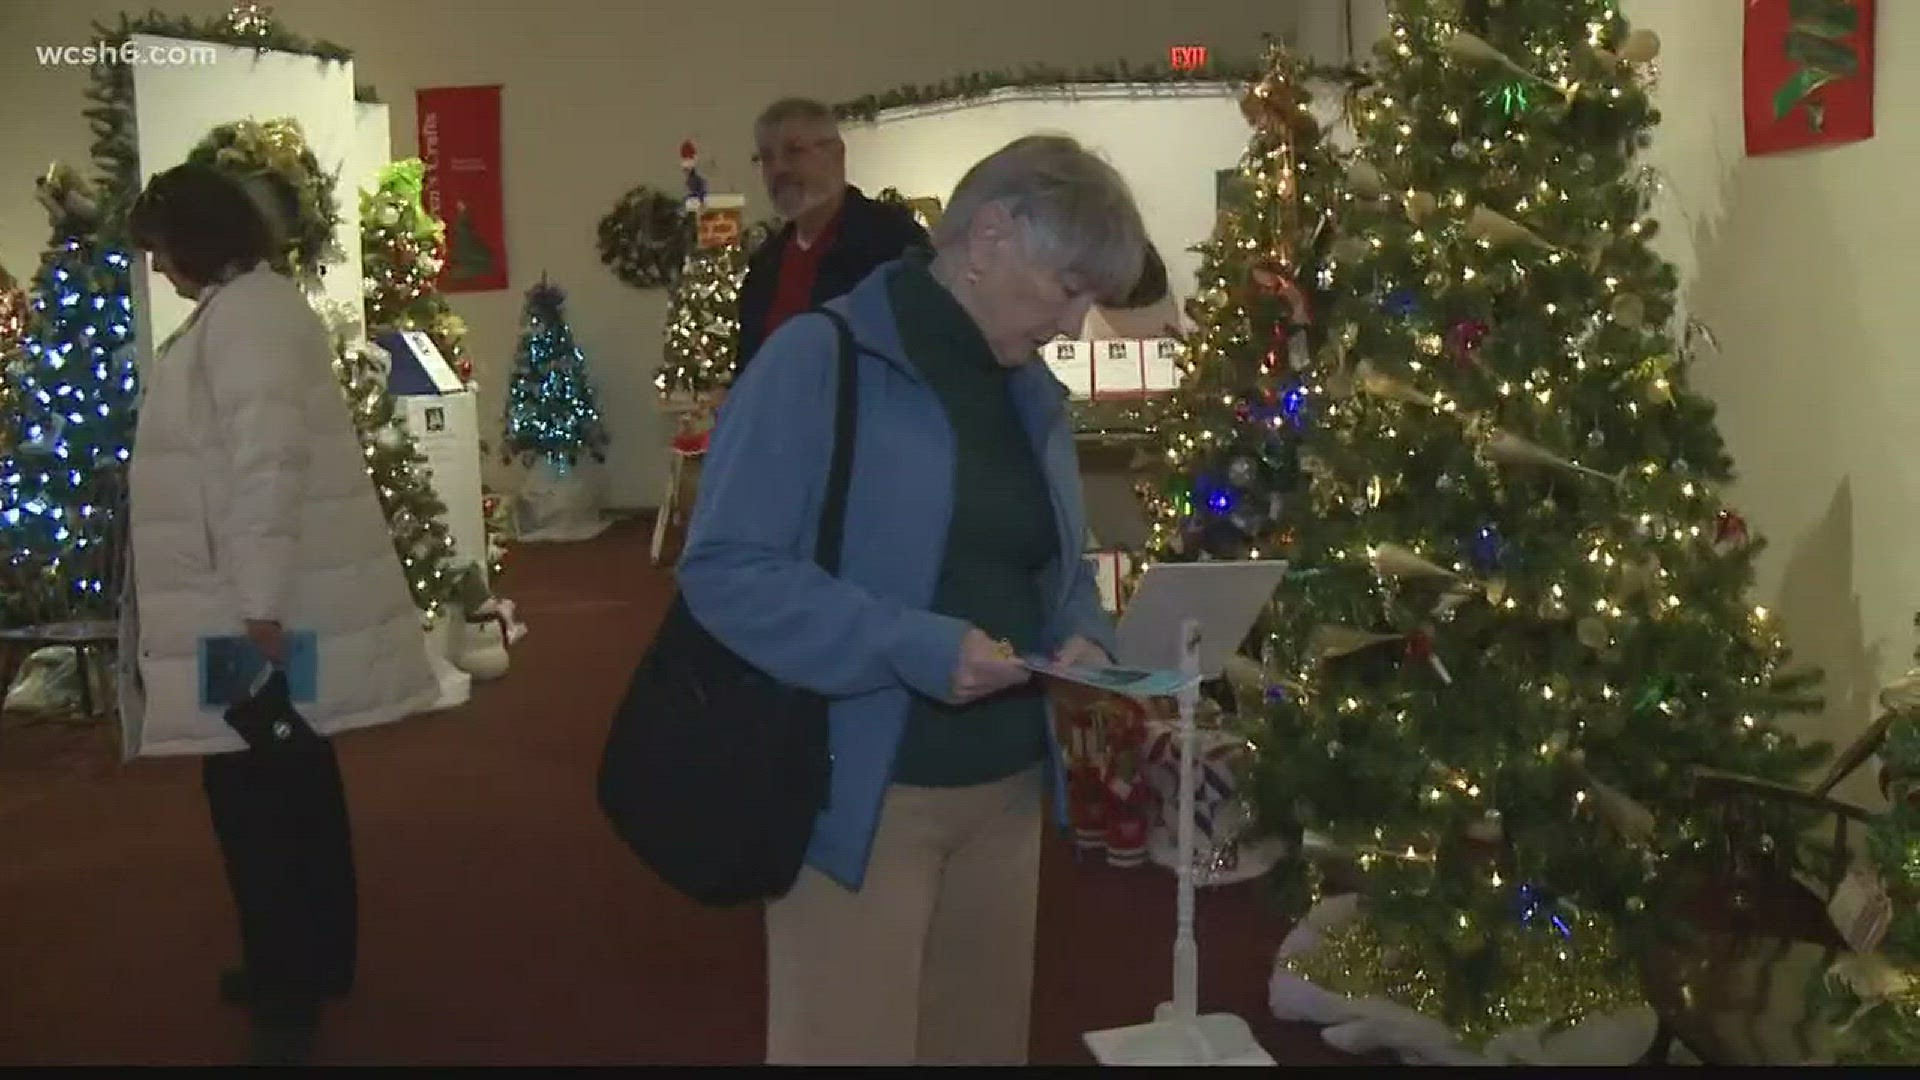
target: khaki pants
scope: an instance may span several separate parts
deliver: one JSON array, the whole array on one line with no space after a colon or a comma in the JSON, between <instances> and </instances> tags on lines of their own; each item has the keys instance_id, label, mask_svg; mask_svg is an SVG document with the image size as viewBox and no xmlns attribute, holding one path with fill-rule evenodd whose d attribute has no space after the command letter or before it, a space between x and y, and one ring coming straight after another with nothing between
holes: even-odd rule
<instances>
[{"instance_id":1,"label":"khaki pants","mask_svg":"<svg viewBox=\"0 0 1920 1080\"><path fill-rule=\"evenodd\" d=\"M768 906L768 1063L812 1065L1025 1064L1027 1059L1042 825L1042 771L1036 768L1003 781L964 788L940 789L893 786L886 797L864 886L857 894L808 867L788 896Z\"/></svg>"}]
</instances>

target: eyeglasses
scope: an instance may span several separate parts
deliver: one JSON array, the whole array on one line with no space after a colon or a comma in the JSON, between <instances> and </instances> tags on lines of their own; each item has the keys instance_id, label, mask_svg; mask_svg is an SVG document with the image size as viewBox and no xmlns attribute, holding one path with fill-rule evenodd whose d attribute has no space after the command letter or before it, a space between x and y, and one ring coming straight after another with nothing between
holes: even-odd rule
<instances>
[{"instance_id":1,"label":"eyeglasses","mask_svg":"<svg viewBox=\"0 0 1920 1080\"><path fill-rule=\"evenodd\" d=\"M752 163L757 166L764 165L770 160L775 160L797 158L811 152L833 144L838 140L830 137L805 141L790 141L775 147L762 148L752 156Z\"/></svg>"}]
</instances>

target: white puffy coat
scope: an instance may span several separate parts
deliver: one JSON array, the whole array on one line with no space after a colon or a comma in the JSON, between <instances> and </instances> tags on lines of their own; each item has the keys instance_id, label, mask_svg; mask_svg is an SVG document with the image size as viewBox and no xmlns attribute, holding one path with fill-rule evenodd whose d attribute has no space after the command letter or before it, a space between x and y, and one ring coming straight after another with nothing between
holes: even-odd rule
<instances>
[{"instance_id":1,"label":"white puffy coat","mask_svg":"<svg viewBox=\"0 0 1920 1080\"><path fill-rule=\"evenodd\" d=\"M245 748L215 708L200 708L198 651L203 637L243 634L245 620L279 621L286 632L312 631L318 644L317 702L296 706L325 735L391 722L433 708L439 693L422 630L343 395L333 372L329 333L293 281L260 267L204 294L190 319L143 373L143 395L130 465L131 582L123 609L121 702L126 756L209 755Z\"/></svg>"}]
</instances>

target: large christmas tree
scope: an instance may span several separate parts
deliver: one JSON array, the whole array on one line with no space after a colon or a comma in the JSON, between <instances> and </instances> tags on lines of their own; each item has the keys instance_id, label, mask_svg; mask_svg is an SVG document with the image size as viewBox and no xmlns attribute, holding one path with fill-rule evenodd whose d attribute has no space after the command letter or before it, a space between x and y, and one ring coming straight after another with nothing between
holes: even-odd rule
<instances>
[{"instance_id":1,"label":"large christmas tree","mask_svg":"<svg viewBox=\"0 0 1920 1080\"><path fill-rule=\"evenodd\" d=\"M98 194L68 169L57 167L39 181L39 198L49 211L53 238L30 287L29 314L18 348L7 353L5 377L14 403L4 419L11 451L0 462L0 542L4 547L10 602L3 618L13 626L59 620L112 618L119 602L106 582L117 579L113 542L121 513L137 396L129 257L100 236Z\"/></svg>"},{"instance_id":2,"label":"large christmas tree","mask_svg":"<svg viewBox=\"0 0 1920 1080\"><path fill-rule=\"evenodd\" d=\"M1774 726L1779 714L1813 709L1812 674L1794 673L1771 616L1748 597L1759 542L1721 495L1733 472L1707 402L1690 391L1674 271L1652 251L1649 174L1633 167L1657 117L1645 85L1658 40L1630 29L1606 0L1396 0L1375 84L1352 105L1359 151L1347 167L1338 231L1314 279L1318 334L1304 408L1313 504L1290 549L1297 570L1265 649L1270 688L1252 788L1265 825L1289 834L1318 833L1345 855L1343 887L1358 890L1364 914L1293 969L1338 992L1395 998L1473 1037L1534 1021L1558 1021L1639 999L1633 961L1676 925L1676 898L1696 886L1721 836L1691 795L1696 768L1789 781L1817 757ZM1310 894L1316 871L1303 861L1281 869L1296 897ZM1793 821L1759 820L1754 828L1791 845Z\"/></svg>"},{"instance_id":3,"label":"large christmas tree","mask_svg":"<svg viewBox=\"0 0 1920 1080\"><path fill-rule=\"evenodd\" d=\"M583 455L603 460L608 437L596 407L584 355L575 342L564 313L564 292L543 280L528 291L516 366L509 384L503 445L508 460L516 456L528 464L544 459L563 469L576 465Z\"/></svg>"}]
</instances>

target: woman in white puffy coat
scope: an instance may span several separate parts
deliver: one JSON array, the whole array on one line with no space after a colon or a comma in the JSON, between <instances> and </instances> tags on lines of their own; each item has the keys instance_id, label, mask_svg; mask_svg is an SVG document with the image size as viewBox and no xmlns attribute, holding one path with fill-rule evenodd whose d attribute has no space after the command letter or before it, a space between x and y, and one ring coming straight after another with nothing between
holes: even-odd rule
<instances>
[{"instance_id":1,"label":"woman in white puffy coat","mask_svg":"<svg viewBox=\"0 0 1920 1080\"><path fill-rule=\"evenodd\" d=\"M354 980L357 901L345 796L330 735L402 719L433 707L438 692L419 622L343 396L333 373L330 336L296 284L266 265L277 238L274 200L211 168L184 165L155 177L132 209L128 224L135 243L194 309L142 373L142 397L129 474L131 567L123 617L123 711L129 756L201 755L208 802L241 922L243 966L221 978L223 996L254 1013L256 1060L296 1061L305 1053L322 998L344 994ZM294 705L314 734L250 747L226 721L224 706L204 703L200 655L204 640L242 635L277 663L295 636L315 642L315 695Z\"/></svg>"}]
</instances>

